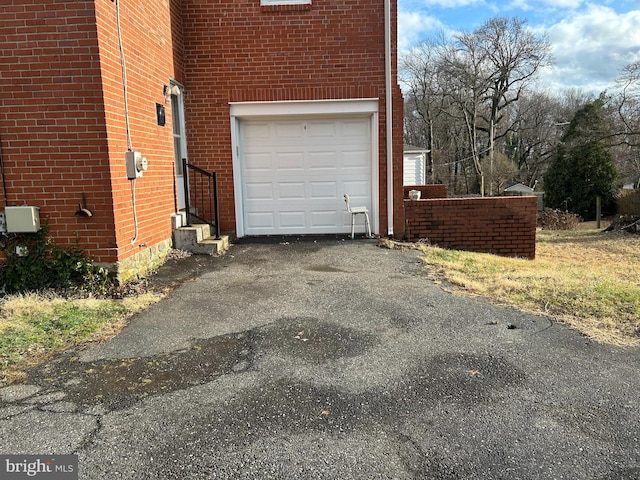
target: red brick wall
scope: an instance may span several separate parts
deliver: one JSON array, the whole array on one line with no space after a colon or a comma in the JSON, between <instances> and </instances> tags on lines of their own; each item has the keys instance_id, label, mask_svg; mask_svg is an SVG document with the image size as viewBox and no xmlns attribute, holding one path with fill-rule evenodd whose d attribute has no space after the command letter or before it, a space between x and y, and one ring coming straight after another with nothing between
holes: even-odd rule
<instances>
[{"instance_id":1,"label":"red brick wall","mask_svg":"<svg viewBox=\"0 0 640 480\"><path fill-rule=\"evenodd\" d=\"M441 184L427 184L429 185L403 186L404 196L405 199L409 198L409 192L412 190L419 190L421 193L421 199L447 198L447 190L445 185Z\"/></svg>"},{"instance_id":2,"label":"red brick wall","mask_svg":"<svg viewBox=\"0 0 640 480\"><path fill-rule=\"evenodd\" d=\"M404 235L403 175L403 163L404 135L404 110L402 94L398 86L394 86L392 94L393 100L393 108L394 136L393 140L394 178L393 186L394 190L394 236L401 239ZM394 82L395 80L396 64L394 55L393 62ZM392 44L396 45L396 31L394 27L394 36ZM392 28L396 23L396 18L394 13L392 20Z\"/></svg>"},{"instance_id":3,"label":"red brick wall","mask_svg":"<svg viewBox=\"0 0 640 480\"><path fill-rule=\"evenodd\" d=\"M45 2L14 0L0 9L0 135L6 175L8 205L28 204L40 207L41 219L49 222L51 234L59 244L79 243L97 262L113 262L124 259L143 248L171 237L169 216L173 209L173 144L169 107L167 127L156 126L155 102L163 102L162 87L173 73L169 7L161 0L142 2L122 2L122 31L128 71L130 123L133 145L148 157L150 168L143 178L137 181L139 236L135 245L131 245L134 229L130 182L126 180L124 156L127 149L121 68L116 28L115 3L110 0L52 0ZM92 217L88 218L75 215L84 192Z\"/></svg>"},{"instance_id":4,"label":"red brick wall","mask_svg":"<svg viewBox=\"0 0 640 480\"><path fill-rule=\"evenodd\" d=\"M365 98L379 98L380 139L379 143L380 181L380 224L385 232L387 223L386 180L384 22L383 1L355 0L313 0L312 6L261 7L259 0L182 0L186 115L189 157L191 162L203 168L219 173L221 226L223 231L235 231L234 193L230 131L229 102ZM400 232L403 227L402 204L402 98L399 88L395 87L395 124L394 152L397 156L395 195L396 199L395 224ZM395 27L395 1L392 23Z\"/></svg>"},{"instance_id":5,"label":"red brick wall","mask_svg":"<svg viewBox=\"0 0 640 480\"><path fill-rule=\"evenodd\" d=\"M413 201L405 199L405 233L408 240L413 241L426 238L433 244L446 248L498 254L505 256L522 257L531 259L535 258L536 217L537 213L537 197L500 197L433 199Z\"/></svg>"},{"instance_id":6,"label":"red brick wall","mask_svg":"<svg viewBox=\"0 0 640 480\"><path fill-rule=\"evenodd\" d=\"M182 84L185 84L184 71L184 67L183 63L184 59L184 45L183 28L182 5L182 0L170 0L171 26L171 33L173 49L173 78Z\"/></svg>"},{"instance_id":7,"label":"red brick wall","mask_svg":"<svg viewBox=\"0 0 640 480\"><path fill-rule=\"evenodd\" d=\"M175 212L173 135L171 121L171 106L164 103L163 88L174 74L171 13L169 4L162 0L148 0L144 2L120 2L121 29L127 74L127 89L130 133L132 148L147 157L149 167L142 177L132 182L126 178L125 153L128 147L124 114L125 109L119 47L118 42L115 3L110 0L96 0L98 36L102 71L102 83L110 170L117 259L121 260L171 237L170 213ZM164 104L167 121L165 126L158 126L155 109L156 103ZM132 194L134 184L135 188L138 237L133 241L136 232Z\"/></svg>"},{"instance_id":8,"label":"red brick wall","mask_svg":"<svg viewBox=\"0 0 640 480\"><path fill-rule=\"evenodd\" d=\"M101 87L101 72L93 1L62 1L34 2L30 0L15 0L0 8L0 134L6 178L8 205L31 205L40 207L41 220L49 222L51 234L62 244L72 243L76 238L91 251L107 253L101 250L114 243L108 156ZM75 216L83 191L94 217L90 219ZM101 261L109 256L99 255Z\"/></svg>"}]
</instances>

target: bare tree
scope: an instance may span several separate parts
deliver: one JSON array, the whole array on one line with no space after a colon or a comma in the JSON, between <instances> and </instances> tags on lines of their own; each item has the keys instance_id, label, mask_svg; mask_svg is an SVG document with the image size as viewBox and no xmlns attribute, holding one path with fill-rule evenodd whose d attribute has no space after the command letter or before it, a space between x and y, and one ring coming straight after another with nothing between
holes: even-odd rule
<instances>
[{"instance_id":1,"label":"bare tree","mask_svg":"<svg viewBox=\"0 0 640 480\"><path fill-rule=\"evenodd\" d=\"M438 73L441 64L442 50L445 46L444 37L441 33L437 38L423 42L400 60L400 80L405 86L408 91L405 104L406 114L405 128L415 127L417 122L421 124L421 128L412 128L411 142L425 148L427 152L427 164L431 169L432 180L435 181L435 167L434 163L435 141L434 133L435 123L442 114L444 109L444 98L438 78Z\"/></svg>"},{"instance_id":2,"label":"bare tree","mask_svg":"<svg viewBox=\"0 0 640 480\"><path fill-rule=\"evenodd\" d=\"M446 83L445 94L452 107L448 110L449 116L463 122L466 131L469 156L473 163L474 168L480 179L480 191L484 193L484 175L478 134L483 102L490 88L485 70L487 53L479 49L473 33L462 33L454 37L455 41L443 52L442 65L442 78Z\"/></svg>"},{"instance_id":3,"label":"bare tree","mask_svg":"<svg viewBox=\"0 0 640 480\"><path fill-rule=\"evenodd\" d=\"M563 119L573 117L573 112L567 115L563 107L563 102L558 98L544 92L531 91L523 94L517 103L514 103L510 110L511 120L511 128L505 138L505 153L518 165L520 172L520 181L534 188L542 178L547 168L552 154L561 137L568 122Z\"/></svg>"},{"instance_id":4,"label":"bare tree","mask_svg":"<svg viewBox=\"0 0 640 480\"><path fill-rule=\"evenodd\" d=\"M489 154L482 159L482 163L485 164L492 162L492 169L487 168L485 167L487 182L491 190L497 192L503 191L517 176L519 171L517 164L512 160L502 153L496 152L494 158L490 159Z\"/></svg>"},{"instance_id":5,"label":"bare tree","mask_svg":"<svg viewBox=\"0 0 640 480\"><path fill-rule=\"evenodd\" d=\"M620 89L618 96L617 107L617 111L621 126L626 138L627 143L633 146L640 146L640 61L626 65L622 70L620 75L617 80L617 83Z\"/></svg>"},{"instance_id":6,"label":"bare tree","mask_svg":"<svg viewBox=\"0 0 640 480\"><path fill-rule=\"evenodd\" d=\"M615 162L623 180L634 184L635 188L640 188L640 60L624 66L617 80L619 91L614 99L616 114L617 112L614 130L617 136L615 144Z\"/></svg>"},{"instance_id":7,"label":"bare tree","mask_svg":"<svg viewBox=\"0 0 640 480\"><path fill-rule=\"evenodd\" d=\"M537 34L526 28L526 21L514 18L495 17L489 20L472 34L480 51L484 52L487 81L490 86L485 99L489 106L486 121L487 126L489 158L491 171L494 165L495 139L507 134L511 129L511 125L507 125L502 132L496 133L496 126L504 119L503 112L520 99L523 91L535 77L540 68L551 64L550 43L546 36ZM489 194L494 194L490 189Z\"/></svg>"},{"instance_id":8,"label":"bare tree","mask_svg":"<svg viewBox=\"0 0 640 480\"><path fill-rule=\"evenodd\" d=\"M430 151L429 157L433 176L436 170L434 160L437 155L437 135L449 135L463 127L466 140L460 143L460 137L440 143L458 144L459 150L447 163L459 169L469 162L478 176L481 194L485 194L484 179L486 169L492 170L496 141L502 139L505 146L507 135L515 129L512 110L541 67L551 64L549 43L546 37L536 34L527 28L524 20L495 17L473 32L462 32L448 39L441 34L432 40L424 43L403 58L401 62L402 79L408 94L407 99L410 106L407 123L414 129L416 118L421 119L424 130L425 147ZM488 154L489 162L480 161ZM445 124L457 126L448 129ZM488 193L494 193L491 185Z\"/></svg>"}]
</instances>

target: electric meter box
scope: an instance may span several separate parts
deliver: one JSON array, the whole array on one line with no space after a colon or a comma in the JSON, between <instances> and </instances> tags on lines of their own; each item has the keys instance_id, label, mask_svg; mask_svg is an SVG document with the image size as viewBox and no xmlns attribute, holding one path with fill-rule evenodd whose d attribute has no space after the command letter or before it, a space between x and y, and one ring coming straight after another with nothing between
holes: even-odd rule
<instances>
[{"instance_id":1,"label":"electric meter box","mask_svg":"<svg viewBox=\"0 0 640 480\"><path fill-rule=\"evenodd\" d=\"M33 233L39 231L41 227L40 226L39 207L25 206L15 206L11 207L7 206L5 209L5 215L6 229L8 233Z\"/></svg>"},{"instance_id":2,"label":"electric meter box","mask_svg":"<svg viewBox=\"0 0 640 480\"><path fill-rule=\"evenodd\" d=\"M143 172L147 170L148 165L147 160L140 152L134 151L127 151L125 156L127 177L130 180L132 180L143 176Z\"/></svg>"}]
</instances>

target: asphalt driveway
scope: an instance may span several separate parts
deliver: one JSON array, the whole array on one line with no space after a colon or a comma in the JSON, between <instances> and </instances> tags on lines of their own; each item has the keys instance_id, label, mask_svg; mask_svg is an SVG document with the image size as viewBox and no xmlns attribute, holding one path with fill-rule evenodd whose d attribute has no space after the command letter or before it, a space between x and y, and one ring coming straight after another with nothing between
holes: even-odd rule
<instances>
[{"instance_id":1,"label":"asphalt driveway","mask_svg":"<svg viewBox=\"0 0 640 480\"><path fill-rule=\"evenodd\" d=\"M168 298L133 318L130 326L109 343L72 351L31 372L26 383L0 389L0 454L78 454L81 479L613 479L640 479L640 349L601 346L551 320L448 293L427 276L415 251L392 251L376 247L373 241L322 240L314 242L235 245L225 257L192 259L199 274L176 289ZM174 274L169 264L155 281Z\"/></svg>"}]
</instances>

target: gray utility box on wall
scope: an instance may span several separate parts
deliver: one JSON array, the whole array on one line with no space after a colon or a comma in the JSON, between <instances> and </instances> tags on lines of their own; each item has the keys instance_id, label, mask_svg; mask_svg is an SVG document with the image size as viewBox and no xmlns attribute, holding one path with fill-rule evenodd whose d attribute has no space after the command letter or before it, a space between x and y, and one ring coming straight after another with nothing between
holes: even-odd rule
<instances>
[{"instance_id":1,"label":"gray utility box on wall","mask_svg":"<svg viewBox=\"0 0 640 480\"><path fill-rule=\"evenodd\" d=\"M8 233L33 233L40 230L39 208L30 206L16 206L14 207L5 207L5 213L6 229Z\"/></svg>"}]
</instances>

